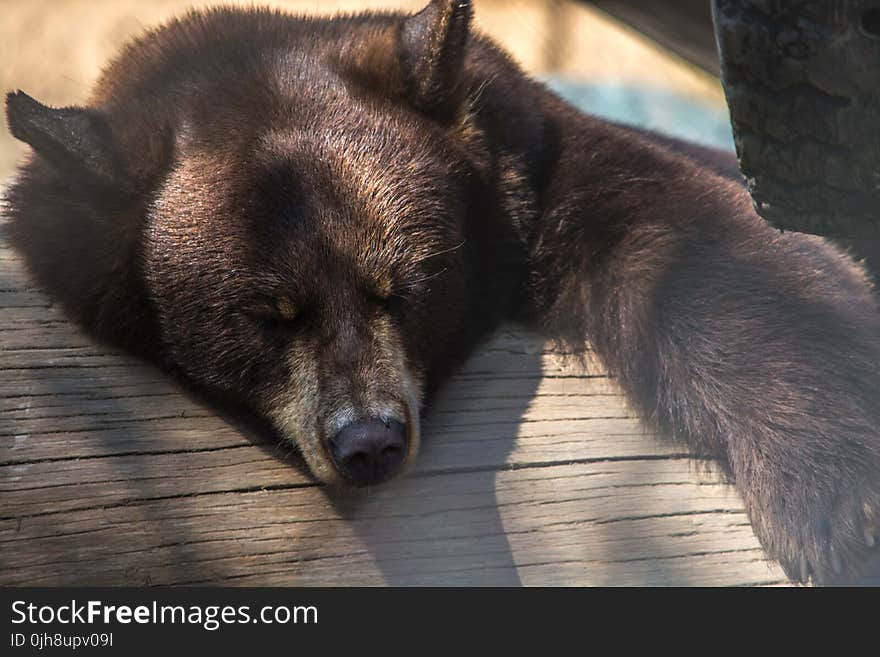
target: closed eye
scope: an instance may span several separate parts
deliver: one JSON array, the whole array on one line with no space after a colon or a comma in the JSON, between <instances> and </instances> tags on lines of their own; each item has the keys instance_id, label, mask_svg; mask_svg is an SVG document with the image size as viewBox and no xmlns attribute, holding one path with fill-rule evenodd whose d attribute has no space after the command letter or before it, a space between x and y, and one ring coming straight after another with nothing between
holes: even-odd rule
<instances>
[{"instance_id":1,"label":"closed eye","mask_svg":"<svg viewBox=\"0 0 880 657\"><path fill-rule=\"evenodd\" d=\"M388 312L394 312L400 309L404 305L407 300L407 295L404 289L387 284L380 291L374 288L367 291L368 298L378 307Z\"/></svg>"},{"instance_id":2,"label":"closed eye","mask_svg":"<svg viewBox=\"0 0 880 657\"><path fill-rule=\"evenodd\" d=\"M277 330L288 329L295 325L300 316L298 308L288 297L280 297L275 299L262 298L254 300L245 307L243 313L266 328Z\"/></svg>"},{"instance_id":3,"label":"closed eye","mask_svg":"<svg viewBox=\"0 0 880 657\"><path fill-rule=\"evenodd\" d=\"M380 303L382 308L391 313L395 313L400 311L407 305L408 298L403 292L394 292L380 300Z\"/></svg>"}]
</instances>

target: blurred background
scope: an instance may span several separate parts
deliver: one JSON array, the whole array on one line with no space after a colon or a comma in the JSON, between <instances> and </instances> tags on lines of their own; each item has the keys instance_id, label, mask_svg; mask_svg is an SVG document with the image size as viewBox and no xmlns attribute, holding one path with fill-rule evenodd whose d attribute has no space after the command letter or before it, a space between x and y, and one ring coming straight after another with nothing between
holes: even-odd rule
<instances>
[{"instance_id":1,"label":"blurred background","mask_svg":"<svg viewBox=\"0 0 880 657\"><path fill-rule=\"evenodd\" d=\"M656 129L712 145L732 148L727 110L718 79L653 42L589 3L572 0L474 0L476 27L499 42L529 71L585 110L611 118ZM61 106L86 102L91 86L104 65L130 37L190 8L218 4L207 0L0 0L0 91L22 89L46 104ZM285 0L260 3L299 13L328 14L374 9L419 10L428 0ZM10 175L28 148L8 135L4 116L0 139L0 180ZM652 11L663 12L662 3L653 3Z\"/></svg>"}]
</instances>

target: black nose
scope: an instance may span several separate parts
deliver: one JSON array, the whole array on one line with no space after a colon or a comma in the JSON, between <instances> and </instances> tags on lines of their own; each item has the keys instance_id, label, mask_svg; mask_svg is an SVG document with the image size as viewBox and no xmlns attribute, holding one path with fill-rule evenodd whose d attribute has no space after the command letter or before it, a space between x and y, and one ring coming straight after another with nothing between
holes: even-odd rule
<instances>
[{"instance_id":1,"label":"black nose","mask_svg":"<svg viewBox=\"0 0 880 657\"><path fill-rule=\"evenodd\" d=\"M405 425L395 420L383 421L376 419L370 419L349 424L338 432L330 441L332 455L338 470L352 483L360 486L382 482L390 478L399 471L405 459L408 439Z\"/></svg>"}]
</instances>

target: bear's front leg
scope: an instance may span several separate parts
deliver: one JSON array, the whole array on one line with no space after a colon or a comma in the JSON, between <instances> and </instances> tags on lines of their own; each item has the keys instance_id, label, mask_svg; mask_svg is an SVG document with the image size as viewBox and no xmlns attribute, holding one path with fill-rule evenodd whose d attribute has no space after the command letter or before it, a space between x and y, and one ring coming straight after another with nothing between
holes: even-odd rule
<instances>
[{"instance_id":1,"label":"bear's front leg","mask_svg":"<svg viewBox=\"0 0 880 657\"><path fill-rule=\"evenodd\" d=\"M532 237L533 286L539 310L553 333L571 340L587 338L643 417L700 453L716 457L735 481L761 544L794 581L824 583L838 573L855 574L880 533L880 313L870 285L858 264L820 238L773 230L753 212L748 195L736 185L647 147L636 172L625 162L605 162L605 180L601 170L560 183L560 202L546 211Z\"/></svg>"}]
</instances>

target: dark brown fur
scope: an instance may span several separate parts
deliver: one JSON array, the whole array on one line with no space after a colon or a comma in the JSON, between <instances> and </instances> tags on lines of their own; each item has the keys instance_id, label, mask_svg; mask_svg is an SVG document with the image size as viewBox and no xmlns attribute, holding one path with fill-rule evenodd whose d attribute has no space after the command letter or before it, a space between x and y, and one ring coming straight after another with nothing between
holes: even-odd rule
<instances>
[{"instance_id":1,"label":"dark brown fur","mask_svg":"<svg viewBox=\"0 0 880 657\"><path fill-rule=\"evenodd\" d=\"M579 344L587 337L645 419L723 464L740 489L759 540L793 579L824 581L835 571L855 572L873 541L880 513L880 316L866 275L852 260L819 238L775 231L756 216L725 155L605 122L576 111L525 75L492 43L468 31L468 2L436 0L415 17L387 14L311 20L269 11L221 9L188 15L133 42L105 72L87 109L49 110L20 93L8 97L10 127L37 151L8 194L9 237L37 278L79 322L97 335L185 373L195 384L245 403L300 445L317 476L335 482L324 448L330 431L348 417L384 413L405 419L414 432L423 397L493 326L510 317L538 322L553 336Z\"/></svg>"}]
</instances>

